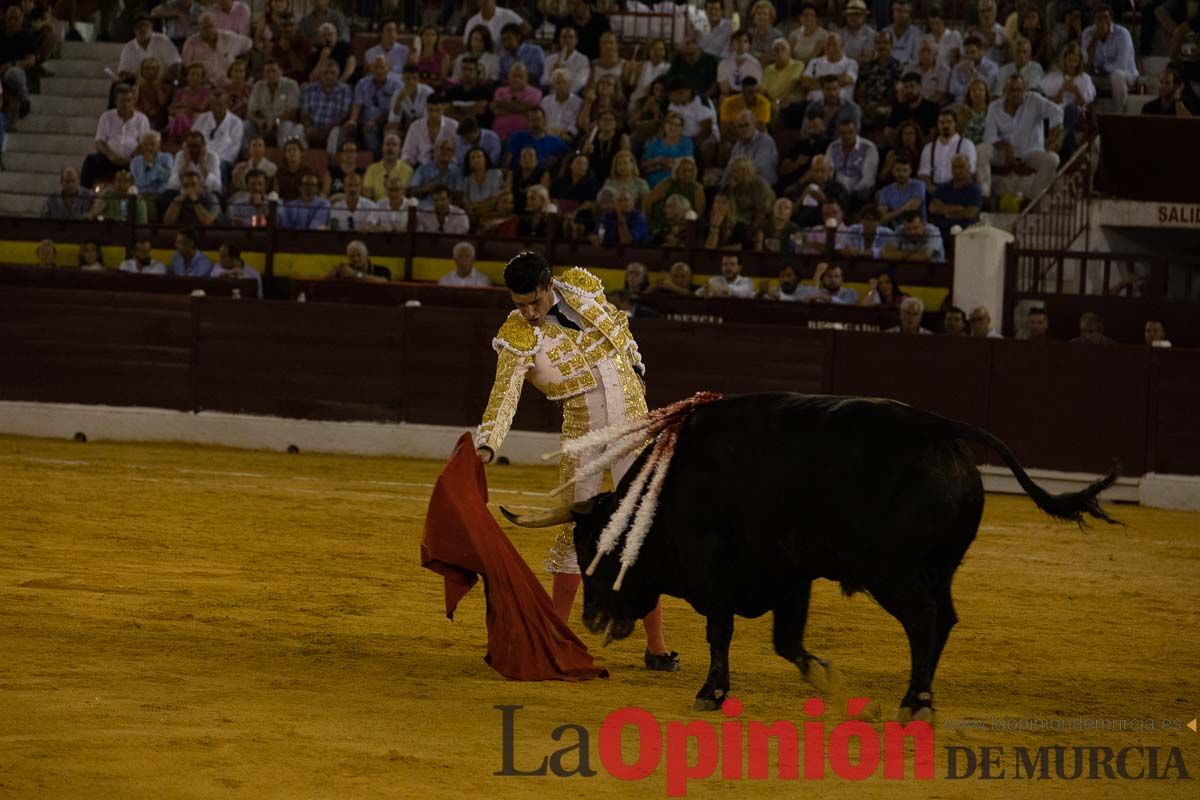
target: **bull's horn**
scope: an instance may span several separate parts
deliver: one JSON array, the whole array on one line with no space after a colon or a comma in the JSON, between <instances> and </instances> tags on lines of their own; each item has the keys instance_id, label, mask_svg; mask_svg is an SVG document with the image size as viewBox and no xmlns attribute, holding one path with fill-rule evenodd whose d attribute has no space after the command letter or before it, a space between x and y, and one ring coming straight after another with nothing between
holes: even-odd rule
<instances>
[{"instance_id":1,"label":"bull's horn","mask_svg":"<svg viewBox=\"0 0 1200 800\"><path fill-rule=\"evenodd\" d=\"M564 506L553 508L535 513L518 515L501 506L500 511L509 522L522 527L538 528L571 522L570 509Z\"/></svg>"},{"instance_id":2,"label":"bull's horn","mask_svg":"<svg viewBox=\"0 0 1200 800\"><path fill-rule=\"evenodd\" d=\"M572 523L574 514L586 514L592 511L594 504L594 500L588 500L568 506L562 506L531 514L518 515L501 506L500 511L507 520L516 525L523 527L536 528L547 527L559 524Z\"/></svg>"}]
</instances>

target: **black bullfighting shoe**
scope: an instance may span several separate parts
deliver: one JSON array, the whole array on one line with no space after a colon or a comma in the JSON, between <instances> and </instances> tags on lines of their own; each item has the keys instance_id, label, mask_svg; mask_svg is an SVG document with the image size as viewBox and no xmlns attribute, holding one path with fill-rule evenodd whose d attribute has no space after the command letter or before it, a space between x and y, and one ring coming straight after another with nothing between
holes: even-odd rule
<instances>
[{"instance_id":1,"label":"black bullfighting shoe","mask_svg":"<svg viewBox=\"0 0 1200 800\"><path fill-rule=\"evenodd\" d=\"M679 655L676 651L672 651L666 654L653 654L647 649L644 654L644 660L646 668L650 670L659 671L676 672L680 670Z\"/></svg>"}]
</instances>

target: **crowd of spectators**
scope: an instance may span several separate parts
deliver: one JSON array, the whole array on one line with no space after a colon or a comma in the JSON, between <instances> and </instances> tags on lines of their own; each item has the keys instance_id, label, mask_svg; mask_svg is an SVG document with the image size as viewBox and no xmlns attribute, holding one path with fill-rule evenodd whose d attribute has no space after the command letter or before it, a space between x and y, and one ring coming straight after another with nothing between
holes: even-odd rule
<instances>
[{"instance_id":1,"label":"crowd of spectators","mask_svg":"<svg viewBox=\"0 0 1200 800\"><path fill-rule=\"evenodd\" d=\"M687 262L675 263L654 283L643 265L631 264L618 303L630 313L652 313L655 293L897 308L900 333L928 334L923 303L902 290L890 269L880 269L861 294L846 285L837 260L822 261L810 277L786 266L772 282L742 276L739 251L895 261L945 262L949 237L999 201L994 174L1026 175L1033 196L1052 181L1060 164L1081 142L1087 118L1101 93L1120 109L1139 78L1134 39L1103 3L1059 6L1053 24L1040 4L978 0L966 25L947 26L938 3L848 1L834 5L707 1L703 20L673 42L660 38L624 49L603 10L614 5L574 0L502 9L489 0L465 23L461 53L445 46L438 26L424 26L403 41L397 20L381 20L378 43L356 56L349 17L327 0L312 0L309 14L294 14L287 0L271 0L257 16L240 0L174 1L127 20L132 34L116 66L110 108L98 119L94 154L61 174L61 189L45 201L46 217L161 221L181 228L170 264L155 262L148 241L137 241L118 270L154 274L262 280L227 244L214 264L198 245L203 227L218 224L299 229L557 237L604 246L697 246L725 252L718 276L696 285ZM46 47L30 30L19 49L7 31L30 26L10 10L5 19L11 60L2 64L5 107L20 117ZM1180 66L1164 70L1145 113L1189 116L1200 112ZM357 240L326 277L379 283L393 278ZM944 308L946 335L997 336L987 309ZM488 286L468 242L459 243L443 286ZM1193 24L1170 2L1155 16L1175 41ZM84 246L79 269L105 269L99 246ZM1103 342L1094 320L1081 325L1081 342ZM1031 339L1045 311L1030 316Z\"/></svg>"},{"instance_id":2,"label":"crowd of spectators","mask_svg":"<svg viewBox=\"0 0 1200 800\"><path fill-rule=\"evenodd\" d=\"M1139 77L1131 35L1102 3L1062 7L1052 28L1038 2L999 7L996 0L980 0L962 30L947 26L937 3L891 2L886 25L873 29L865 0L849 0L834 17L824 5L706 2L703 17L673 43L659 39L623 49L600 4L576 0L501 8L486 0L464 26L462 51L453 57L435 25L402 43L396 20L381 21L378 43L356 58L347 15L326 0L313 0L310 12L298 17L286 0L272 0L256 18L241 0L163 4L135 20L117 66L111 107L97 122L96 150L45 204L47 217L120 217L132 213L179 224L264 225L277 201L276 224L285 228L439 232L539 236L552 227L560 237L609 245L677 245L688 239L715 249L821 253L828 227L837 228L836 251L874 258L943 260L951 229L972 224L993 197L993 175L1007 171L1031 177L1033 195L1050 183L1061 160L1076 146L1099 86L1120 106ZM1147 112L1191 114L1197 103L1178 71L1168 69ZM23 98L16 61L4 75L5 97Z\"/></svg>"}]
</instances>

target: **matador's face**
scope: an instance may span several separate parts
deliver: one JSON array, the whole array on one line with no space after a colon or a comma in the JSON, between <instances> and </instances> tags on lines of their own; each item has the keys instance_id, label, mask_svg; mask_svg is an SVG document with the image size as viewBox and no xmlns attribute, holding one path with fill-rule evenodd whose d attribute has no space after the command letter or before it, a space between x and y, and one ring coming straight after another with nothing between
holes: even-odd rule
<instances>
[{"instance_id":1,"label":"matador's face","mask_svg":"<svg viewBox=\"0 0 1200 800\"><path fill-rule=\"evenodd\" d=\"M540 326L554 302L553 290L548 287L539 287L532 293L521 294L511 291L511 296L516 308L527 322L534 327Z\"/></svg>"}]
</instances>

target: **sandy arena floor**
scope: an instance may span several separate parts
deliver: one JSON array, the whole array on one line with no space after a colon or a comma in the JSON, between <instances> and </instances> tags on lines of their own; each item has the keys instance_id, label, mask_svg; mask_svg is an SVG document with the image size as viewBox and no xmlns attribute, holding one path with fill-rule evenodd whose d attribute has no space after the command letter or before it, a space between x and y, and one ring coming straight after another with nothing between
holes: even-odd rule
<instances>
[{"instance_id":1,"label":"sandy arena floor","mask_svg":"<svg viewBox=\"0 0 1200 800\"><path fill-rule=\"evenodd\" d=\"M90 444L0 437L0 797L112 798L522 798L666 796L663 770L640 783L621 782L604 773L597 756L599 724L611 709L639 704L663 720L720 719L692 712L691 703L708 667L702 620L677 599L666 602L668 640L684 659L681 674L651 674L641 668L641 633L607 649L575 625L613 677L584 684L507 682L485 665L484 593L474 589L452 623L442 616L442 579L418 566L424 510L439 463L148 445ZM695 781L688 796L889 798L896 797L1200 797L1200 736L1188 730L1042 733L951 729L960 719L1148 719L1183 724L1200 714L1200 515L1121 507L1111 509L1129 528L1076 529L1048 523L1025 498L990 496L980 537L955 581L960 617L938 672L937 777L933 782L866 781ZM1140 746L1177 747L1193 780L1012 780L1011 754L1005 780L945 779L947 747ZM806 643L839 666L853 693L879 700L891 716L907 681L908 653L900 626L866 597L844 600L831 583L817 584ZM734 693L745 702L744 720L803 719L802 702L811 695L795 670L771 652L769 619L739 620L731 655ZM526 769L559 746L548 735L558 724L579 723L590 731L593 778L494 777L501 764L501 704L523 705L516 722L516 766ZM555 475L547 468L489 467L494 503L539 506ZM550 531L508 531L526 559L540 570Z\"/></svg>"}]
</instances>

